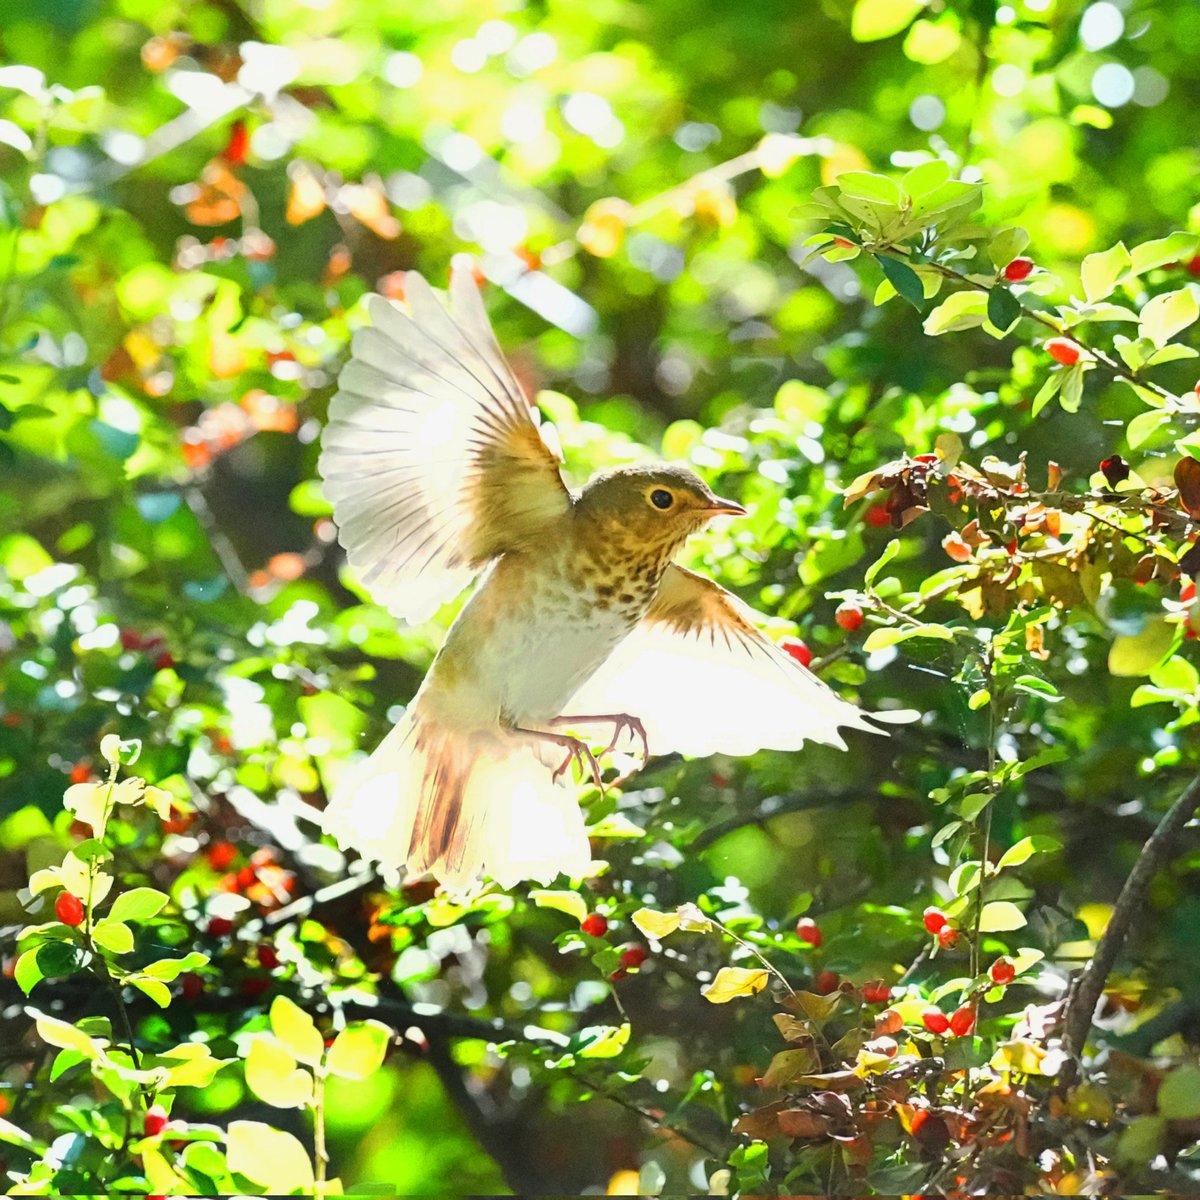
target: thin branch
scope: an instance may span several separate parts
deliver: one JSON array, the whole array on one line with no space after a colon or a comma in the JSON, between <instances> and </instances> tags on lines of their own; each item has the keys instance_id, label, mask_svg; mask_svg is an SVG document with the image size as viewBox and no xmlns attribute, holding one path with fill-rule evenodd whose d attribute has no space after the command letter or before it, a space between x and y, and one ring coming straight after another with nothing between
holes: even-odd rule
<instances>
[{"instance_id":1,"label":"thin branch","mask_svg":"<svg viewBox=\"0 0 1200 1200\"><path fill-rule=\"evenodd\" d=\"M764 801L752 810L735 814L725 820L708 826L699 832L687 848L692 852L697 853L709 847L730 833L746 826L762 824L784 814L821 808L861 798L861 792L842 790L834 792L799 793L783 797L773 797Z\"/></svg>"},{"instance_id":2,"label":"thin branch","mask_svg":"<svg viewBox=\"0 0 1200 1200\"><path fill-rule=\"evenodd\" d=\"M1200 775L1188 786L1167 812L1145 844L1122 889L1107 927L1099 940L1093 957L1077 978L1069 994L1063 1016L1063 1046L1070 1057L1064 1072L1068 1083L1077 1075L1079 1061L1086 1043L1097 1004L1135 918L1143 911L1148 890L1153 878L1166 863L1180 834L1200 805Z\"/></svg>"}]
</instances>

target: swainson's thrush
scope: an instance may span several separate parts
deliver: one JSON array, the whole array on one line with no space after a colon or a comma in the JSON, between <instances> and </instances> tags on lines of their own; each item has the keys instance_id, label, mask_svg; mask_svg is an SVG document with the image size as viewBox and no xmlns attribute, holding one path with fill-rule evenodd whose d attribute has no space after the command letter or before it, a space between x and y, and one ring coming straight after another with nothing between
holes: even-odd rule
<instances>
[{"instance_id":1,"label":"swainson's thrush","mask_svg":"<svg viewBox=\"0 0 1200 1200\"><path fill-rule=\"evenodd\" d=\"M807 739L845 748L838 726L871 729L858 709L839 697L759 631L754 612L713 582L671 562L685 540L719 514L745 514L742 505L718 497L688 468L657 463L605 470L573 494L559 475L560 456L501 355L471 273L455 271L446 305L415 272L404 277L407 308L375 295L368 305L375 326L358 330L330 408L319 468L350 563L371 593L399 619L423 621L483 572L404 717L365 761L346 772L325 815L326 826L344 846L415 875L430 872L456 890L487 874L503 885L585 873L591 855L574 792L559 785L573 759L597 772L591 749L567 730L595 724L611 727L610 751L624 732L637 739L645 753L747 754L762 748L794 751Z\"/></svg>"}]
</instances>

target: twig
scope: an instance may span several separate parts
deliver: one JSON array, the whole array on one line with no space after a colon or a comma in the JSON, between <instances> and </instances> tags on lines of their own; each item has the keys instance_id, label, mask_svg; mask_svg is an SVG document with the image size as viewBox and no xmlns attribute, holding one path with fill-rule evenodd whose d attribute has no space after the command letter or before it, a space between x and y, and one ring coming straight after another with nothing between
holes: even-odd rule
<instances>
[{"instance_id":1,"label":"twig","mask_svg":"<svg viewBox=\"0 0 1200 1200\"><path fill-rule=\"evenodd\" d=\"M1122 889L1107 927L1099 940L1093 957L1078 977L1067 999L1063 1017L1063 1047L1069 1057L1063 1073L1063 1082L1069 1083L1075 1078L1097 1004L1135 918L1142 911L1151 881L1170 856L1179 835L1200 805L1200 775L1188 786L1167 812L1145 844Z\"/></svg>"}]
</instances>

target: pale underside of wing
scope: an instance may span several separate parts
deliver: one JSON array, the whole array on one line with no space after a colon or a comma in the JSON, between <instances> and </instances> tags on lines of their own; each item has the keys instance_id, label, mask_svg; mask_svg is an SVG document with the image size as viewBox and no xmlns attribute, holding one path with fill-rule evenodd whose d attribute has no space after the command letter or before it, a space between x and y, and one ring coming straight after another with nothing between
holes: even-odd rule
<instances>
[{"instance_id":1,"label":"pale underside of wing","mask_svg":"<svg viewBox=\"0 0 1200 1200\"><path fill-rule=\"evenodd\" d=\"M421 276L411 272L404 277L408 311L378 295L368 301L373 326L358 331L330 407L319 468L349 562L366 588L397 617L410 621L424 620L464 588L489 559L535 540L547 525L570 510L571 498L558 472L559 460L539 431L537 411L530 406L494 340L477 287L469 271L455 271L446 307Z\"/></svg>"},{"instance_id":2,"label":"pale underside of wing","mask_svg":"<svg viewBox=\"0 0 1200 1200\"><path fill-rule=\"evenodd\" d=\"M627 713L643 721L651 754L674 752L695 756L715 754L746 755L761 749L798 750L808 740L846 748L839 726L875 731L858 708L838 696L758 629L759 615L718 584L674 564L665 573L656 598L647 615L563 710L568 715Z\"/></svg>"}]
</instances>

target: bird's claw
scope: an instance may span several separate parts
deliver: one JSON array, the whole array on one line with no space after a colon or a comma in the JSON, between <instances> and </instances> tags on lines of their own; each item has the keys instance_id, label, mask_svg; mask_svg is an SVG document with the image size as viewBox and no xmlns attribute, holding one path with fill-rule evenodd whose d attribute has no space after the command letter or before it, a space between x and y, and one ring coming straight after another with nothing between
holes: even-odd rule
<instances>
[{"instance_id":1,"label":"bird's claw","mask_svg":"<svg viewBox=\"0 0 1200 1200\"><path fill-rule=\"evenodd\" d=\"M627 731L641 741L643 768L650 758L647 733L641 720L627 714L618 714L613 717L614 728L612 738L602 754L607 755L615 749L623 733Z\"/></svg>"},{"instance_id":2,"label":"bird's claw","mask_svg":"<svg viewBox=\"0 0 1200 1200\"><path fill-rule=\"evenodd\" d=\"M579 739L565 735L545 734L547 739L566 749L566 756L552 774L552 782L556 782L570 767L576 761L591 774L595 786L603 793L604 789L600 767L596 757L588 746Z\"/></svg>"}]
</instances>

